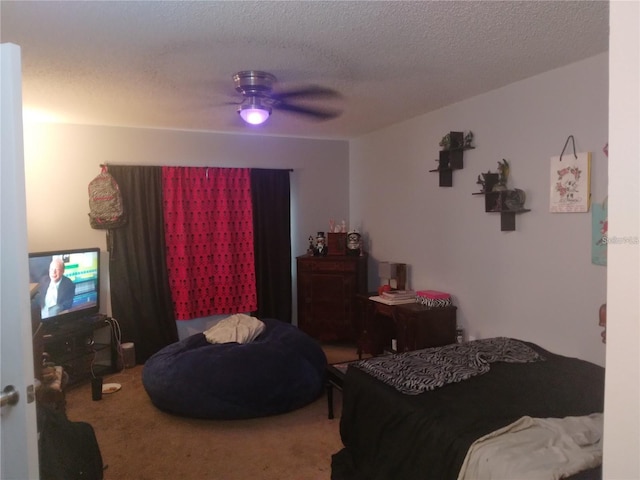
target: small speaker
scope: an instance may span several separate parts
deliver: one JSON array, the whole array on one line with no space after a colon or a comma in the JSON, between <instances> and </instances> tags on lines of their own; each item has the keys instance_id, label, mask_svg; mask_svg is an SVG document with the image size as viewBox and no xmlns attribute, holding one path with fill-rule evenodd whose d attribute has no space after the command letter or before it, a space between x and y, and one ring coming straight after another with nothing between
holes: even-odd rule
<instances>
[{"instance_id":1,"label":"small speaker","mask_svg":"<svg viewBox=\"0 0 640 480\"><path fill-rule=\"evenodd\" d=\"M122 352L124 367L127 368L131 368L135 367L136 363L135 352L135 346L133 342L129 342L121 344Z\"/></svg>"}]
</instances>

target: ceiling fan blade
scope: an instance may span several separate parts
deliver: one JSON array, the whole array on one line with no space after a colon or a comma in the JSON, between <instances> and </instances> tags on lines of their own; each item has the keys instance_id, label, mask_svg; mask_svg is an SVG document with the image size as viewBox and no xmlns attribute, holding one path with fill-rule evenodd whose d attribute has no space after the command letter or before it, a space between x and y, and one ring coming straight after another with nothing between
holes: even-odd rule
<instances>
[{"instance_id":1,"label":"ceiling fan blade","mask_svg":"<svg viewBox=\"0 0 640 480\"><path fill-rule=\"evenodd\" d=\"M308 86L301 88L287 91L277 92L273 92L268 96L276 101L282 101L286 99L304 97L332 97L336 98L341 96L340 93L332 89L318 86Z\"/></svg>"},{"instance_id":2,"label":"ceiling fan blade","mask_svg":"<svg viewBox=\"0 0 640 480\"><path fill-rule=\"evenodd\" d=\"M306 107L298 106L279 102L273 103L273 108L279 110L300 114L306 115L321 120L327 120L335 118L341 115L341 111L335 110L330 110Z\"/></svg>"}]
</instances>

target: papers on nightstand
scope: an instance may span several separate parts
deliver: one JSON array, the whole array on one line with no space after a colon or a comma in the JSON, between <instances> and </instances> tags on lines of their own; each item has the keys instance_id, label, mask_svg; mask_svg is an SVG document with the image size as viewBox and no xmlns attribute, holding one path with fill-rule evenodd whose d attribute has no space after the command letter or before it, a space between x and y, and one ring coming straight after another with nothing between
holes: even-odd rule
<instances>
[{"instance_id":1,"label":"papers on nightstand","mask_svg":"<svg viewBox=\"0 0 640 480\"><path fill-rule=\"evenodd\" d=\"M416 298L416 292L412 290L391 290L389 291L383 291L380 296L385 299L392 300L406 299L410 299L415 300Z\"/></svg>"},{"instance_id":2,"label":"papers on nightstand","mask_svg":"<svg viewBox=\"0 0 640 480\"><path fill-rule=\"evenodd\" d=\"M394 305L414 303L416 302L415 297L411 298L390 299L380 296L373 296L368 298L373 301L374 301L388 305Z\"/></svg>"}]
</instances>

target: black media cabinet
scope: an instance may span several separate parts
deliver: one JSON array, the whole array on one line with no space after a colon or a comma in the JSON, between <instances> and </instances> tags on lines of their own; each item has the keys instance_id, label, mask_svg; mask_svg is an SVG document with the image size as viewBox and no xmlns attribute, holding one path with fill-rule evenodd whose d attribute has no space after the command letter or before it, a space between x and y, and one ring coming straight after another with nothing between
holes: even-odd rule
<instances>
[{"instance_id":1,"label":"black media cabinet","mask_svg":"<svg viewBox=\"0 0 640 480\"><path fill-rule=\"evenodd\" d=\"M105 315L96 315L75 321L69 324L50 329L44 329L37 339L41 342L40 349L49 355L49 361L63 367L68 376L68 385L71 386L94 377L106 375L115 371L116 359L111 323Z\"/></svg>"}]
</instances>

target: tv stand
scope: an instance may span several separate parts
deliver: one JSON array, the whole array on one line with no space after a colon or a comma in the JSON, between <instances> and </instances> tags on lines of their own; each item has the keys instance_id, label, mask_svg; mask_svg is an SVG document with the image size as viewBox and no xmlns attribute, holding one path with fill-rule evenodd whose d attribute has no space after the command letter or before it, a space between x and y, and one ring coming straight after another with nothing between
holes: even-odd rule
<instances>
[{"instance_id":1,"label":"tv stand","mask_svg":"<svg viewBox=\"0 0 640 480\"><path fill-rule=\"evenodd\" d=\"M63 367L68 376L68 382L69 386L88 380L94 376L101 376L114 372L115 360L113 336L111 325L108 318L104 315L92 315L67 324L45 329L33 342L40 342L39 350L46 352L49 356L49 361Z\"/></svg>"}]
</instances>

